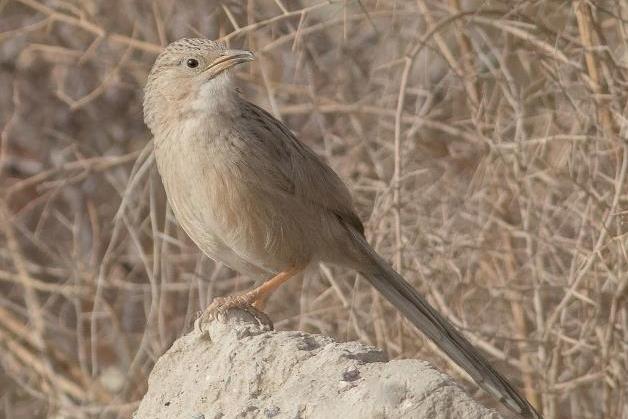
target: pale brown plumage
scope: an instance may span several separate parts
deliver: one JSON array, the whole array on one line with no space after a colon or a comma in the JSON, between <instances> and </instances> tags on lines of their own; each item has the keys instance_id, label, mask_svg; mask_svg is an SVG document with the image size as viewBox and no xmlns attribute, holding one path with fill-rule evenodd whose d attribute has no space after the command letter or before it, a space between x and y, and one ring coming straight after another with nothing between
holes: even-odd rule
<instances>
[{"instance_id":1,"label":"pale brown plumage","mask_svg":"<svg viewBox=\"0 0 628 419\"><path fill-rule=\"evenodd\" d=\"M364 239L362 224L354 211L349 192L338 176L307 147L298 141L286 126L262 109L240 97L231 82L230 67L254 58L246 51L228 50L219 44L205 39L182 39L168 46L158 58L149 76L145 91L144 112L145 120L155 137L155 153L159 171L171 206L181 226L205 254L245 274L257 277L275 277L252 292L230 302L261 304L272 290L308 265L323 261L356 269L419 329L427 335L482 387L514 411L526 417L540 416L467 340L377 254Z\"/></svg>"}]
</instances>

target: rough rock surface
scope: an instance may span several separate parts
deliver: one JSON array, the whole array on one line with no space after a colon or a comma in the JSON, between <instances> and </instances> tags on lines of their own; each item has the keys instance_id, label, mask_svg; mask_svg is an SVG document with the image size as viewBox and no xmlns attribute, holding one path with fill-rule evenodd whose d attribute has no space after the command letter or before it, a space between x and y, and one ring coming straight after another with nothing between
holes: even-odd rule
<instances>
[{"instance_id":1,"label":"rough rock surface","mask_svg":"<svg viewBox=\"0 0 628 419\"><path fill-rule=\"evenodd\" d=\"M148 390L134 416L139 419L295 418L460 418L469 419L484 418L499 419L498 415L475 402L447 376L439 372L425 362L414 360L387 361L380 350L355 342L339 343L327 337L299 332L277 332L261 319L241 310L229 310L216 320L202 324L189 334L181 338L159 359L150 376Z\"/></svg>"}]
</instances>

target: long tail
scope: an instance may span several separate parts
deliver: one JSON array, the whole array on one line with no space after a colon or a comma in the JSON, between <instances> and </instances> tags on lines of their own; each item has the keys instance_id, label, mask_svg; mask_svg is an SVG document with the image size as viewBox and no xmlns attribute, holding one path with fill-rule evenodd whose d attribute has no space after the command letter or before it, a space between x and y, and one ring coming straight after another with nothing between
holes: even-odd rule
<instances>
[{"instance_id":1,"label":"long tail","mask_svg":"<svg viewBox=\"0 0 628 419\"><path fill-rule=\"evenodd\" d=\"M361 271L362 275L421 331L426 335L455 362L469 374L478 385L513 411L527 418L543 418L526 399L519 394L506 378L497 372L479 351L438 312L407 282L397 273L371 248L362 235L352 228L347 227L355 242L369 260L375 263Z\"/></svg>"}]
</instances>

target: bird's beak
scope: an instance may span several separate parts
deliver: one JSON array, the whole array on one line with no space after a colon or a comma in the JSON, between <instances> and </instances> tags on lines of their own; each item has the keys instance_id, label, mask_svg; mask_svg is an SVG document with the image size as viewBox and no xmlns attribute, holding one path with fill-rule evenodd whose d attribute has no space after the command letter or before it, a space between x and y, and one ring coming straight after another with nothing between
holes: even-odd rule
<instances>
[{"instance_id":1,"label":"bird's beak","mask_svg":"<svg viewBox=\"0 0 628 419\"><path fill-rule=\"evenodd\" d=\"M212 78L224 71L239 64L255 60L255 55L251 51L243 50L225 50L218 58L211 63L204 71Z\"/></svg>"}]
</instances>

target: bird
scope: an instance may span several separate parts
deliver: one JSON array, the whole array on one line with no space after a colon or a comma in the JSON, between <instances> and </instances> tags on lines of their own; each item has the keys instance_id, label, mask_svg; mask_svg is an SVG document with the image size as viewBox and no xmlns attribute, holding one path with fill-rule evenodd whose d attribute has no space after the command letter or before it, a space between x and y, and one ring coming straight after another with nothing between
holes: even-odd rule
<instances>
[{"instance_id":1,"label":"bird","mask_svg":"<svg viewBox=\"0 0 628 419\"><path fill-rule=\"evenodd\" d=\"M208 257L252 278L266 278L261 285L243 294L215 300L210 306L213 311L233 307L251 306L261 310L272 292L308 267L322 262L353 269L359 273L416 327L471 376L477 384L515 413L528 418L542 417L534 408L449 321L434 308L370 246L365 237L364 227L354 208L349 189L335 172L313 151L298 139L287 126L262 108L246 100L236 88L233 68L256 59L251 51L227 48L223 43L201 38L183 38L168 45L157 57L148 75L144 91L144 120L153 135L155 158L169 204L179 224L191 239Z\"/></svg>"}]
</instances>

